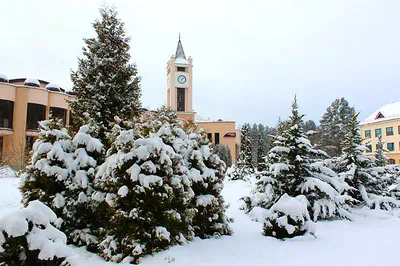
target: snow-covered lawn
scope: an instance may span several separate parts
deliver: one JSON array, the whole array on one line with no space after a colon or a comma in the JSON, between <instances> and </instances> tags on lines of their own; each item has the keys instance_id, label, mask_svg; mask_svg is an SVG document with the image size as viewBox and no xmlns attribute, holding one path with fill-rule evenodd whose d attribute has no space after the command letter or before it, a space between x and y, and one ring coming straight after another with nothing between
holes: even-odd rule
<instances>
[{"instance_id":1,"label":"snow-covered lawn","mask_svg":"<svg viewBox=\"0 0 400 266\"><path fill-rule=\"evenodd\" d=\"M249 192L251 188L251 184L241 181L227 181L223 193L225 199L230 205L227 215L234 218L236 223L232 224L234 236L225 236L219 239L201 240L197 239L188 244L173 247L169 250L142 259L141 265L174 265L178 266L217 265L264 265L325 266L350 265L355 266L360 265L365 266L372 265L399 265L398 258L398 241L400 237L400 219L389 215L384 212L365 210L358 211L353 222L345 221L317 222L316 240L313 236L301 237L290 240L282 241L261 235L263 224L251 221L248 216L238 209L241 204L238 199ZM5 215L20 207L20 195L18 190L19 178L6 177L4 173L0 179L0 215ZM74 248L81 257L82 265L115 265L107 262L97 256L88 252L81 248Z\"/></svg>"}]
</instances>

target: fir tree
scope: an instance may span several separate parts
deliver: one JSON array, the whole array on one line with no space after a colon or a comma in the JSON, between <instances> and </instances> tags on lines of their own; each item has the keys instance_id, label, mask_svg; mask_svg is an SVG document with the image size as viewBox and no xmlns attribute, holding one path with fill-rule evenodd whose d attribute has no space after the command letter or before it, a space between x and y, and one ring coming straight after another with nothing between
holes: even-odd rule
<instances>
[{"instance_id":1,"label":"fir tree","mask_svg":"<svg viewBox=\"0 0 400 266\"><path fill-rule=\"evenodd\" d=\"M347 132L350 130L347 126L348 125L347 121L348 121L355 115L355 111L354 107L350 107L349 104L345 98L341 98L333 101L329 107L326 110L320 121L321 134L320 138L320 143L322 147L329 155L334 156L340 156L342 152L343 141Z\"/></svg>"},{"instance_id":2,"label":"fir tree","mask_svg":"<svg viewBox=\"0 0 400 266\"><path fill-rule=\"evenodd\" d=\"M327 156L323 151L314 149L303 130L303 115L299 115L296 97L292 105L292 113L287 124L288 129L284 130L275 137L274 146L269 152L267 157L268 165L268 169L265 175L256 184L251 196L244 198L248 211L257 206L269 209L285 193L292 197L296 197L300 195L305 195L309 203L309 211L312 219L314 220L338 217L348 217L349 215L345 208L341 205L352 198L345 196L340 196L339 191L341 192L349 186L337 179L337 175L330 170L326 168L322 162L316 159Z\"/></svg>"},{"instance_id":3,"label":"fir tree","mask_svg":"<svg viewBox=\"0 0 400 266\"><path fill-rule=\"evenodd\" d=\"M21 177L22 181L20 189L22 193L22 203L26 206L32 201L38 199L53 210L58 217L62 217L65 200L66 184L72 183L70 167L73 161L73 147L71 138L65 128L63 128L62 122L53 119L40 122L40 130L37 141L33 144L33 154L31 160L31 164L27 166L26 171Z\"/></svg>"},{"instance_id":4,"label":"fir tree","mask_svg":"<svg viewBox=\"0 0 400 266\"><path fill-rule=\"evenodd\" d=\"M137 75L137 71L136 66L129 63L130 60L129 45L130 38L126 36L124 24L119 18L115 8L102 7L100 10L101 20L97 20L92 24L97 36L94 38L84 39L86 45L83 49L83 58L79 59L78 71L70 73L73 84L73 90L76 94L76 100L71 102L72 111L74 123L77 129L85 123L82 119L84 113L88 113L90 117L94 119L95 123L99 128L99 139L108 147L106 132L111 129L110 124L114 123L114 117L117 113L121 119L128 120L139 115L141 111L141 104L140 99L141 93L140 84L140 79Z\"/></svg>"},{"instance_id":5,"label":"fir tree","mask_svg":"<svg viewBox=\"0 0 400 266\"><path fill-rule=\"evenodd\" d=\"M139 129L122 130L114 143L105 163L101 166L98 172L97 186L100 191L93 196L96 200L106 202L111 213L108 229L104 231L104 235L99 245L102 256L109 260L118 262L122 261L137 263L140 257L146 254L150 254L167 248L171 245L185 242L193 237L192 221L195 211L190 205L193 194L190 185L189 173L180 155L174 152L172 148L164 143L162 139L156 134L150 133L149 137L141 138ZM164 127L163 134L168 134L168 130Z\"/></svg>"},{"instance_id":6,"label":"fir tree","mask_svg":"<svg viewBox=\"0 0 400 266\"><path fill-rule=\"evenodd\" d=\"M231 153L229 147L225 145L221 144L218 144L214 146L213 151L214 154L218 155L219 158L223 161L227 167L231 167L232 166L232 162Z\"/></svg>"},{"instance_id":7,"label":"fir tree","mask_svg":"<svg viewBox=\"0 0 400 266\"><path fill-rule=\"evenodd\" d=\"M183 153L187 154L185 157L186 165L190 171L191 185L194 195L191 206L197 209L196 215L193 221L193 226L195 230L195 235L201 238L206 238L223 235L231 234L232 232L228 225L229 221L225 214L226 207L221 192L223 188L223 184L225 169L225 164L218 156L212 153L211 145L204 131L200 130L200 133L193 133L189 135L187 150Z\"/></svg>"},{"instance_id":8,"label":"fir tree","mask_svg":"<svg viewBox=\"0 0 400 266\"><path fill-rule=\"evenodd\" d=\"M258 128L257 148L257 169L258 171L262 171L266 170L266 164L265 159L266 155L264 135L264 131L262 125L260 124Z\"/></svg>"},{"instance_id":9,"label":"fir tree","mask_svg":"<svg viewBox=\"0 0 400 266\"><path fill-rule=\"evenodd\" d=\"M379 178L373 168L376 166L374 158L369 156L364 155L364 153L367 149L362 143L362 138L360 133L359 124L357 120L358 114L351 117L347 124L348 131L343 141L343 154L340 159L339 166L340 172L344 174L346 181L352 188L347 193L359 201L363 201L362 191L365 189L367 193L381 194L381 189L379 183Z\"/></svg>"},{"instance_id":10,"label":"fir tree","mask_svg":"<svg viewBox=\"0 0 400 266\"><path fill-rule=\"evenodd\" d=\"M250 173L253 171L252 158L252 144L250 136L250 125L246 123L242 126L241 133L241 138L239 159L238 166L243 169L244 173Z\"/></svg>"}]
</instances>

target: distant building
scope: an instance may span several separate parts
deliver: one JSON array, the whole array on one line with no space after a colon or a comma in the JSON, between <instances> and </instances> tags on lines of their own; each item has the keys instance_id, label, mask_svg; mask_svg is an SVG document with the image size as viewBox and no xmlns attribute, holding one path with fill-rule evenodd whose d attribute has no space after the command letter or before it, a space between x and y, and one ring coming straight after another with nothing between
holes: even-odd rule
<instances>
[{"instance_id":1,"label":"distant building","mask_svg":"<svg viewBox=\"0 0 400 266\"><path fill-rule=\"evenodd\" d=\"M382 135L382 141L384 144L384 149L388 150L385 153L389 159L389 164L400 164L400 102L393 103L387 104L380 108L363 121L360 124L362 137L364 138L364 142L371 152L367 152L368 155L374 155L377 148L378 138L379 135Z\"/></svg>"},{"instance_id":2,"label":"distant building","mask_svg":"<svg viewBox=\"0 0 400 266\"><path fill-rule=\"evenodd\" d=\"M63 120L64 124L68 125L70 117L69 107L66 100L74 99L74 96L67 93L63 89L56 85L42 80L32 79L13 79L9 80L5 75L0 74L0 162L6 163L12 166L22 166L27 158L26 150L30 150L34 142L38 135L38 121L48 119L50 110L55 118L57 117Z\"/></svg>"},{"instance_id":3,"label":"distant building","mask_svg":"<svg viewBox=\"0 0 400 266\"><path fill-rule=\"evenodd\" d=\"M208 119L202 119L197 115L193 108L193 59L190 57L186 58L180 38L179 39L175 55L170 58L167 65L167 106L176 111L179 119L194 121L207 132L208 138L215 144L223 144L228 146L230 150L232 158L232 163L236 164L236 139L237 133L235 127L235 121L225 121L219 120L215 121Z\"/></svg>"}]
</instances>

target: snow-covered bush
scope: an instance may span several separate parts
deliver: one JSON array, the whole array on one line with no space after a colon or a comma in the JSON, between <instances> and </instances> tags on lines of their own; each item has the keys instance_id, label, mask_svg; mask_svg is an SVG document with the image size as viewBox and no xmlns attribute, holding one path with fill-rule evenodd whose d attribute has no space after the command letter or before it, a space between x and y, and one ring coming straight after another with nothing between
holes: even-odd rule
<instances>
[{"instance_id":1,"label":"snow-covered bush","mask_svg":"<svg viewBox=\"0 0 400 266\"><path fill-rule=\"evenodd\" d=\"M6 216L0 218L0 265L76 265L77 258L72 249L66 245L67 239L64 233L58 230L55 226L59 225L60 221L52 210L39 201L35 200L30 202L26 208L18 210Z\"/></svg>"},{"instance_id":2,"label":"snow-covered bush","mask_svg":"<svg viewBox=\"0 0 400 266\"><path fill-rule=\"evenodd\" d=\"M66 129L62 126L61 121L49 120L40 122L40 131L38 140L33 144L33 154L31 160L31 164L26 167L26 172L21 175L22 182L21 187L23 205L27 206L30 201L38 199L53 210L61 218L65 202L64 193L66 189L66 183L70 178L70 167L73 161L73 146L71 138Z\"/></svg>"},{"instance_id":3,"label":"snow-covered bush","mask_svg":"<svg viewBox=\"0 0 400 266\"><path fill-rule=\"evenodd\" d=\"M103 145L98 139L91 136L93 127L90 124L82 126L79 131L72 140L74 152L73 157L73 161L70 166L71 178L65 180L66 190L62 195L64 195L66 203L63 209L62 217L64 221L62 228L67 235L70 243L78 245L86 245L92 249L97 237L93 236L98 234L98 230L106 221L106 216L94 208L91 197L95 190L93 183L98 167L103 162Z\"/></svg>"},{"instance_id":4,"label":"snow-covered bush","mask_svg":"<svg viewBox=\"0 0 400 266\"><path fill-rule=\"evenodd\" d=\"M139 258L144 255L153 253L167 248L172 245L190 240L193 236L192 220L196 210L190 207L193 192L190 187L189 173L180 155L176 153L171 146L165 144L157 134L150 133L147 138L142 138L137 129L122 130L114 143L105 162L100 168L97 174L96 184L99 190L93 195L93 199L106 204L111 212L109 224L99 245L101 255L108 260L119 262L121 261L137 263Z\"/></svg>"},{"instance_id":5,"label":"snow-covered bush","mask_svg":"<svg viewBox=\"0 0 400 266\"><path fill-rule=\"evenodd\" d=\"M302 194L294 198L286 194L284 194L270 209L263 226L263 231L264 235L274 237L280 239L293 237L303 235L308 232L313 235L316 228L315 223L311 221L307 208L307 199Z\"/></svg>"},{"instance_id":6,"label":"snow-covered bush","mask_svg":"<svg viewBox=\"0 0 400 266\"><path fill-rule=\"evenodd\" d=\"M89 125L82 126L72 140L67 131L62 125L60 121L50 120L40 122L41 129L38 140L34 143L31 164L27 166L26 171L22 176L21 190L24 206L28 205L30 201L38 199L53 210L62 220L61 228L66 234L70 243L78 245L90 245L97 240L92 234L98 228L100 223L104 218L103 214L97 213L93 209L91 202L91 196L93 192L93 182L97 169L98 164L102 161L102 145L99 140L91 136L91 130Z\"/></svg>"},{"instance_id":7,"label":"snow-covered bush","mask_svg":"<svg viewBox=\"0 0 400 266\"><path fill-rule=\"evenodd\" d=\"M237 165L233 165L227 169L225 175L226 180L239 180L243 179L242 176L241 169L236 166Z\"/></svg>"},{"instance_id":8,"label":"snow-covered bush","mask_svg":"<svg viewBox=\"0 0 400 266\"><path fill-rule=\"evenodd\" d=\"M193 227L194 227L196 236L203 238L231 234L232 232L228 225L230 220L225 215L226 206L223 198L221 194L223 187L223 183L225 168L225 163L216 155L212 153L211 144L202 128L198 133L191 133L188 138L188 144L187 149L182 152L185 154L185 164L190 171L191 187L194 193L194 197L192 200L192 207L198 209L194 221Z\"/></svg>"}]
</instances>

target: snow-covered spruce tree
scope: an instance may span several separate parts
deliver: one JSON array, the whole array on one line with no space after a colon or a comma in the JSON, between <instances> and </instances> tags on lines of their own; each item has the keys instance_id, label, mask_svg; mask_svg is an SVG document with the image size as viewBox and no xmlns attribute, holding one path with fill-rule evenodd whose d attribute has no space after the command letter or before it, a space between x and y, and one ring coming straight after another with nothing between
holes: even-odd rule
<instances>
[{"instance_id":1,"label":"snow-covered spruce tree","mask_svg":"<svg viewBox=\"0 0 400 266\"><path fill-rule=\"evenodd\" d=\"M108 222L107 218L104 214L99 212L94 209L91 198L94 191L94 187L93 183L98 167L104 160L104 152L102 143L98 139L91 136L96 127L91 123L81 127L73 139L74 151L74 159L71 165L70 164L72 180L65 183L67 191L65 197L66 206L63 210L63 216L64 222L62 227L68 238L69 242L79 246L82 245L87 245L89 250L93 250L97 241L96 236L98 233L98 228Z\"/></svg>"},{"instance_id":2,"label":"snow-covered spruce tree","mask_svg":"<svg viewBox=\"0 0 400 266\"><path fill-rule=\"evenodd\" d=\"M77 257L71 248L66 245L67 239L64 233L58 230L55 226L59 226L60 221L52 210L38 200L30 201L26 208L18 210L4 217L0 217L0 265L20 265L24 266L37 265L49 266L58 265L77 265Z\"/></svg>"},{"instance_id":3,"label":"snow-covered spruce tree","mask_svg":"<svg viewBox=\"0 0 400 266\"><path fill-rule=\"evenodd\" d=\"M320 121L320 144L323 150L325 150L329 155L334 156L340 156L342 153L343 139L344 141L345 136L350 129L347 127L348 123L347 122L356 114L355 107L350 107L348 102L344 97L334 100L331 104L326 110Z\"/></svg>"},{"instance_id":4,"label":"snow-covered spruce tree","mask_svg":"<svg viewBox=\"0 0 400 266\"><path fill-rule=\"evenodd\" d=\"M241 180L243 179L241 171L241 169L234 165L233 165L227 169L225 174L226 178L226 180Z\"/></svg>"},{"instance_id":5,"label":"snow-covered spruce tree","mask_svg":"<svg viewBox=\"0 0 400 266\"><path fill-rule=\"evenodd\" d=\"M53 119L40 122L40 130L37 141L33 144L33 154L31 160L31 164L26 167L26 172L21 175L22 183L21 181L22 202L26 207L31 200L39 200L52 209L59 217L63 217L63 209L65 206L65 200L66 182L70 182L70 166L73 161L73 152L74 150L71 138L65 128L63 128L62 122Z\"/></svg>"},{"instance_id":6,"label":"snow-covered spruce tree","mask_svg":"<svg viewBox=\"0 0 400 266\"><path fill-rule=\"evenodd\" d=\"M264 235L274 237L279 239L290 238L297 236L303 235L307 232L313 235L316 228L315 223L311 221L307 208L307 199L302 195L295 197L291 197L285 193L271 208L263 225L263 231Z\"/></svg>"},{"instance_id":7,"label":"snow-covered spruce tree","mask_svg":"<svg viewBox=\"0 0 400 266\"><path fill-rule=\"evenodd\" d=\"M191 206L197 209L197 212L193 222L193 226L195 230L195 235L201 238L206 238L231 234L232 232L228 225L230 221L225 214L226 207L221 192L223 188L223 182L225 170L225 164L218 156L212 153L211 143L208 139L204 130L200 129L199 133L191 133L189 136L187 150L184 151L185 157L185 164L190 171L191 185L194 195Z\"/></svg>"},{"instance_id":8,"label":"snow-covered spruce tree","mask_svg":"<svg viewBox=\"0 0 400 266\"><path fill-rule=\"evenodd\" d=\"M382 141L382 135L379 135L378 138L378 142L376 146L375 157L376 158L375 162L377 166L386 166L386 162L388 159L384 152L386 152L388 151L384 149L384 144Z\"/></svg>"},{"instance_id":9,"label":"snow-covered spruce tree","mask_svg":"<svg viewBox=\"0 0 400 266\"><path fill-rule=\"evenodd\" d=\"M347 196L342 196L338 193L348 188L348 185L322 163L318 158L326 156L324 152L313 148L305 133L302 131L303 115L299 115L298 110L297 102L295 97L292 107L292 114L288 122L288 128L275 137L274 146L269 152L267 157L268 167L265 176L261 177L255 186L250 197L245 197L244 200L247 206L247 211L251 213L255 207L259 207L267 209L271 208L283 194L287 194L292 197L296 197L300 195L305 195L309 203L308 207L312 220L337 218L348 218L349 214L346 210L347 206L345 202L352 199Z\"/></svg>"},{"instance_id":10,"label":"snow-covered spruce tree","mask_svg":"<svg viewBox=\"0 0 400 266\"><path fill-rule=\"evenodd\" d=\"M264 135L263 131L259 127L257 142L258 142L257 149L257 171L260 172L265 171L266 169L266 160L265 162L266 153L264 139Z\"/></svg>"},{"instance_id":11,"label":"snow-covered spruce tree","mask_svg":"<svg viewBox=\"0 0 400 266\"><path fill-rule=\"evenodd\" d=\"M362 138L360 133L359 124L357 120L358 114L354 114L350 119L347 124L348 131L343 141L343 153L339 161L339 170L342 176L344 176L346 181L352 188L346 191L350 195L355 199L361 202L363 202L366 197L365 193L371 193L379 195L382 195L383 191L382 184L379 174L378 169L376 169L375 158L371 156L366 156L363 152L367 150L367 146L362 145Z\"/></svg>"},{"instance_id":12,"label":"snow-covered spruce tree","mask_svg":"<svg viewBox=\"0 0 400 266\"><path fill-rule=\"evenodd\" d=\"M113 145L105 162L100 168L97 175L97 186L101 191L95 193L93 199L106 202L111 212L111 218L109 222L109 228L104 229L104 235L99 245L101 255L108 260L119 262L121 261L137 263L141 256L163 250L174 244L185 242L193 237L193 229L191 225L195 210L189 207L194 193L190 187L190 182L187 169L184 165L182 158L170 146L165 144L157 134L150 133L149 137L141 138L140 131L134 128L129 130L122 130Z\"/></svg>"},{"instance_id":13,"label":"snow-covered spruce tree","mask_svg":"<svg viewBox=\"0 0 400 266\"><path fill-rule=\"evenodd\" d=\"M252 144L250 136L250 124L246 123L242 126L241 131L241 138L240 149L238 167L241 168L243 175L248 175L254 172L254 169L252 163Z\"/></svg>"},{"instance_id":14,"label":"snow-covered spruce tree","mask_svg":"<svg viewBox=\"0 0 400 266\"><path fill-rule=\"evenodd\" d=\"M110 126L114 121L114 117L117 113L122 120L128 120L139 116L141 112L141 104L140 100L141 94L140 83L140 79L137 75L137 71L136 66L129 63L130 60L129 45L130 38L126 36L124 24L119 18L115 8L102 7L100 10L101 19L96 21L92 24L97 36L94 38L84 39L86 44L83 48L83 58L79 59L78 70L71 73L71 77L73 84L73 90L76 94L76 100L71 102L74 125L76 125L75 133L83 123L83 113L87 112L94 119L95 123L99 128L99 133L98 137L106 147L109 147L109 143L107 143L106 132L110 130Z\"/></svg>"}]
</instances>

